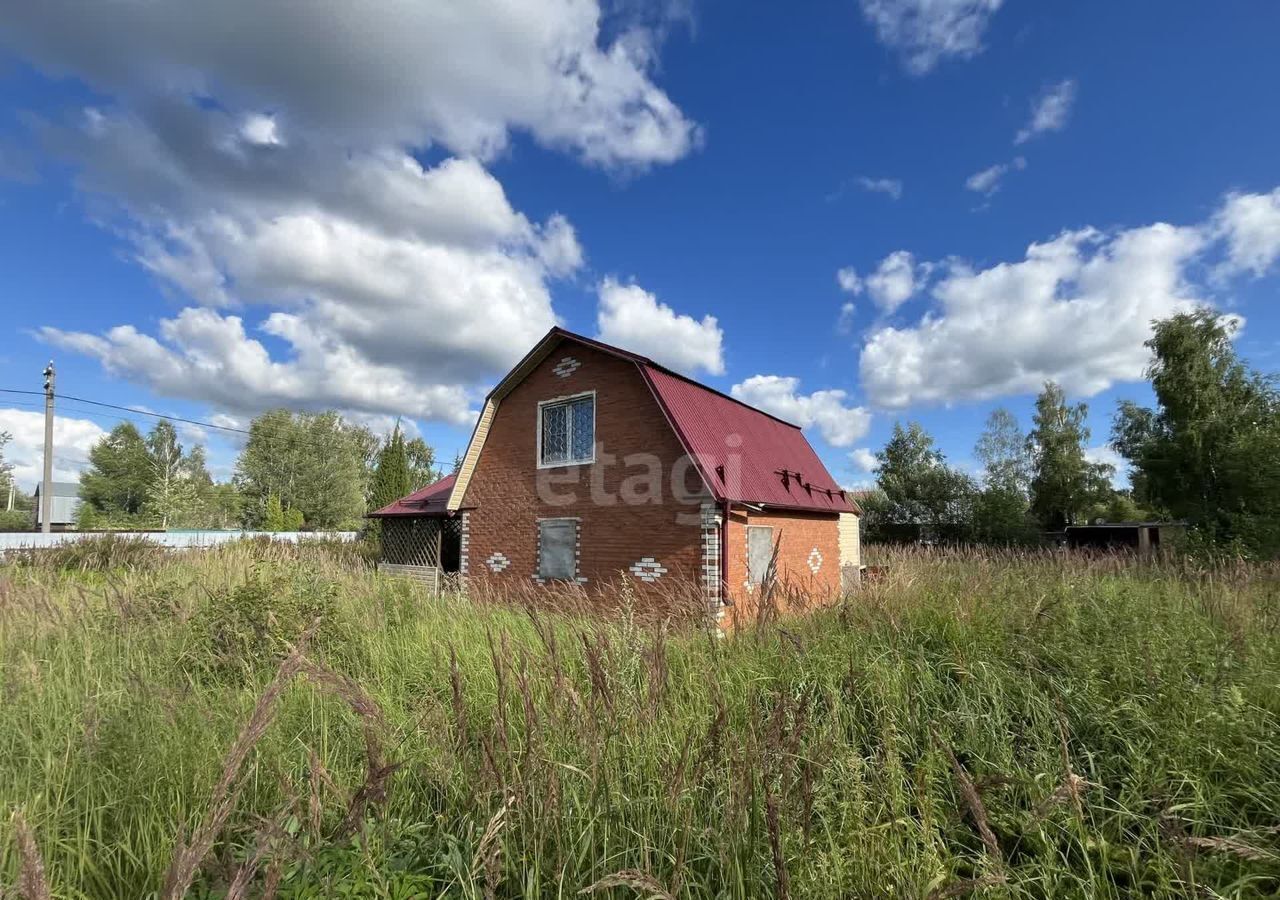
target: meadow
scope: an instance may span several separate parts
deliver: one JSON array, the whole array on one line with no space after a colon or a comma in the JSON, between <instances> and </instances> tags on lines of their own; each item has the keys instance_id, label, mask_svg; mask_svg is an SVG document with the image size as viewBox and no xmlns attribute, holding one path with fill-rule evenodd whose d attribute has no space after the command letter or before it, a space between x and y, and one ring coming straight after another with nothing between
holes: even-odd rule
<instances>
[{"instance_id":1,"label":"meadow","mask_svg":"<svg viewBox=\"0 0 1280 900\"><path fill-rule=\"evenodd\" d=\"M0 897L910 897L1274 897L1280 894L1280 570L1263 566L1140 565L1132 560L970 551L878 551L886 572L834 607L779 617L768 609L724 638L709 634L674 590L667 604L643 603L621 582L605 615L571 594L429 599L415 582L376 576L356 548L248 543L185 555L110 543L12 559L0 569Z\"/></svg>"}]
</instances>

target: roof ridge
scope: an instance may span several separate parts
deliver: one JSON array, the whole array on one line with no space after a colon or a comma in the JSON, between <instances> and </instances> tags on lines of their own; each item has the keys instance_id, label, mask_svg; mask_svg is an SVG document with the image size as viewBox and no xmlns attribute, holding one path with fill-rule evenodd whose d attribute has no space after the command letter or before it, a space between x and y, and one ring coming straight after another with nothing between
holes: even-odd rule
<instances>
[{"instance_id":1,"label":"roof ridge","mask_svg":"<svg viewBox=\"0 0 1280 900\"><path fill-rule=\"evenodd\" d=\"M686 382L693 386L713 394L773 420L781 424L802 431L802 426L755 406L732 395L664 366L650 361L648 365L671 376Z\"/></svg>"},{"instance_id":2,"label":"roof ridge","mask_svg":"<svg viewBox=\"0 0 1280 900\"><path fill-rule=\"evenodd\" d=\"M650 367L735 403L789 427L801 430L801 426L751 404L698 380L657 362L650 358L614 345L573 332L559 326L554 326L547 335L556 334L563 338L573 339L600 350L628 358L636 363Z\"/></svg>"}]
</instances>

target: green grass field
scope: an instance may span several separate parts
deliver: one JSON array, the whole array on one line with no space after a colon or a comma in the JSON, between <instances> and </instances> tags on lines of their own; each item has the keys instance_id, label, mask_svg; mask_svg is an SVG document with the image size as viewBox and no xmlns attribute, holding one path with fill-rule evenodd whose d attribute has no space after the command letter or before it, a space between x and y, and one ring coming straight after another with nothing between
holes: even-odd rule
<instances>
[{"instance_id":1,"label":"green grass field","mask_svg":"<svg viewBox=\"0 0 1280 900\"><path fill-rule=\"evenodd\" d=\"M1280 581L1274 568L1218 571L980 553L884 555L890 573L834 608L742 629L722 640L620 598L608 619L495 603L427 599L413 583L375 577L352 552L244 544L206 553L167 556L138 548L81 549L0 566L0 882L16 896L103 897L181 896L602 897L1274 897L1280 894Z\"/></svg>"}]
</instances>

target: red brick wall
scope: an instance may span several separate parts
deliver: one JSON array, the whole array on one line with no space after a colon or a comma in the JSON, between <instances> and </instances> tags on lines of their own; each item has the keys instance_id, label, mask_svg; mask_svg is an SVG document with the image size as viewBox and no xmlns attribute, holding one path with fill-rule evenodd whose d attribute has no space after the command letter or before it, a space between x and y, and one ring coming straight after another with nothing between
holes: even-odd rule
<instances>
[{"instance_id":1,"label":"red brick wall","mask_svg":"<svg viewBox=\"0 0 1280 900\"><path fill-rule=\"evenodd\" d=\"M727 534L726 567L727 594L741 610L751 610L754 591L747 588L748 571L747 526L773 526L773 540L779 542L778 572L780 582L803 589L812 602L820 602L838 594L840 587L840 567L838 537L838 516L829 514L773 511L762 513L736 508L731 513ZM813 572L809 564L810 556L815 548L822 557L817 572Z\"/></svg>"},{"instance_id":2,"label":"red brick wall","mask_svg":"<svg viewBox=\"0 0 1280 900\"><path fill-rule=\"evenodd\" d=\"M669 571L657 583L678 576L693 579L700 575L701 555L698 501L681 502L672 488L672 466L686 455L636 365L576 343L564 342L500 403L462 504L470 508L468 570L471 577L531 584L537 571L538 517L580 517L580 575L588 578L587 586L613 580L643 557L652 557ZM539 402L596 390L596 463L543 469L537 467L537 410ZM648 470L634 459L628 466L625 456L648 453L659 466L652 495L644 478ZM486 562L496 551L511 561L501 573L492 573ZM552 371L568 356L581 364L565 378ZM689 470L686 482L689 494L702 488L699 477Z\"/></svg>"}]
</instances>

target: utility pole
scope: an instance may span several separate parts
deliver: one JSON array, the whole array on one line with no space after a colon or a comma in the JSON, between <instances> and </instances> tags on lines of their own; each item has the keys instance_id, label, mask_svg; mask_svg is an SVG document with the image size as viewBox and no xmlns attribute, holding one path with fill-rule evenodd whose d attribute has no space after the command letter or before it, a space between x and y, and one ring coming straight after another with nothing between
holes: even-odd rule
<instances>
[{"instance_id":1,"label":"utility pole","mask_svg":"<svg viewBox=\"0 0 1280 900\"><path fill-rule=\"evenodd\" d=\"M52 359L44 370L45 416L43 474L43 480L41 498L41 533L50 533L53 501L52 475L53 471L53 444L55 371Z\"/></svg>"}]
</instances>

